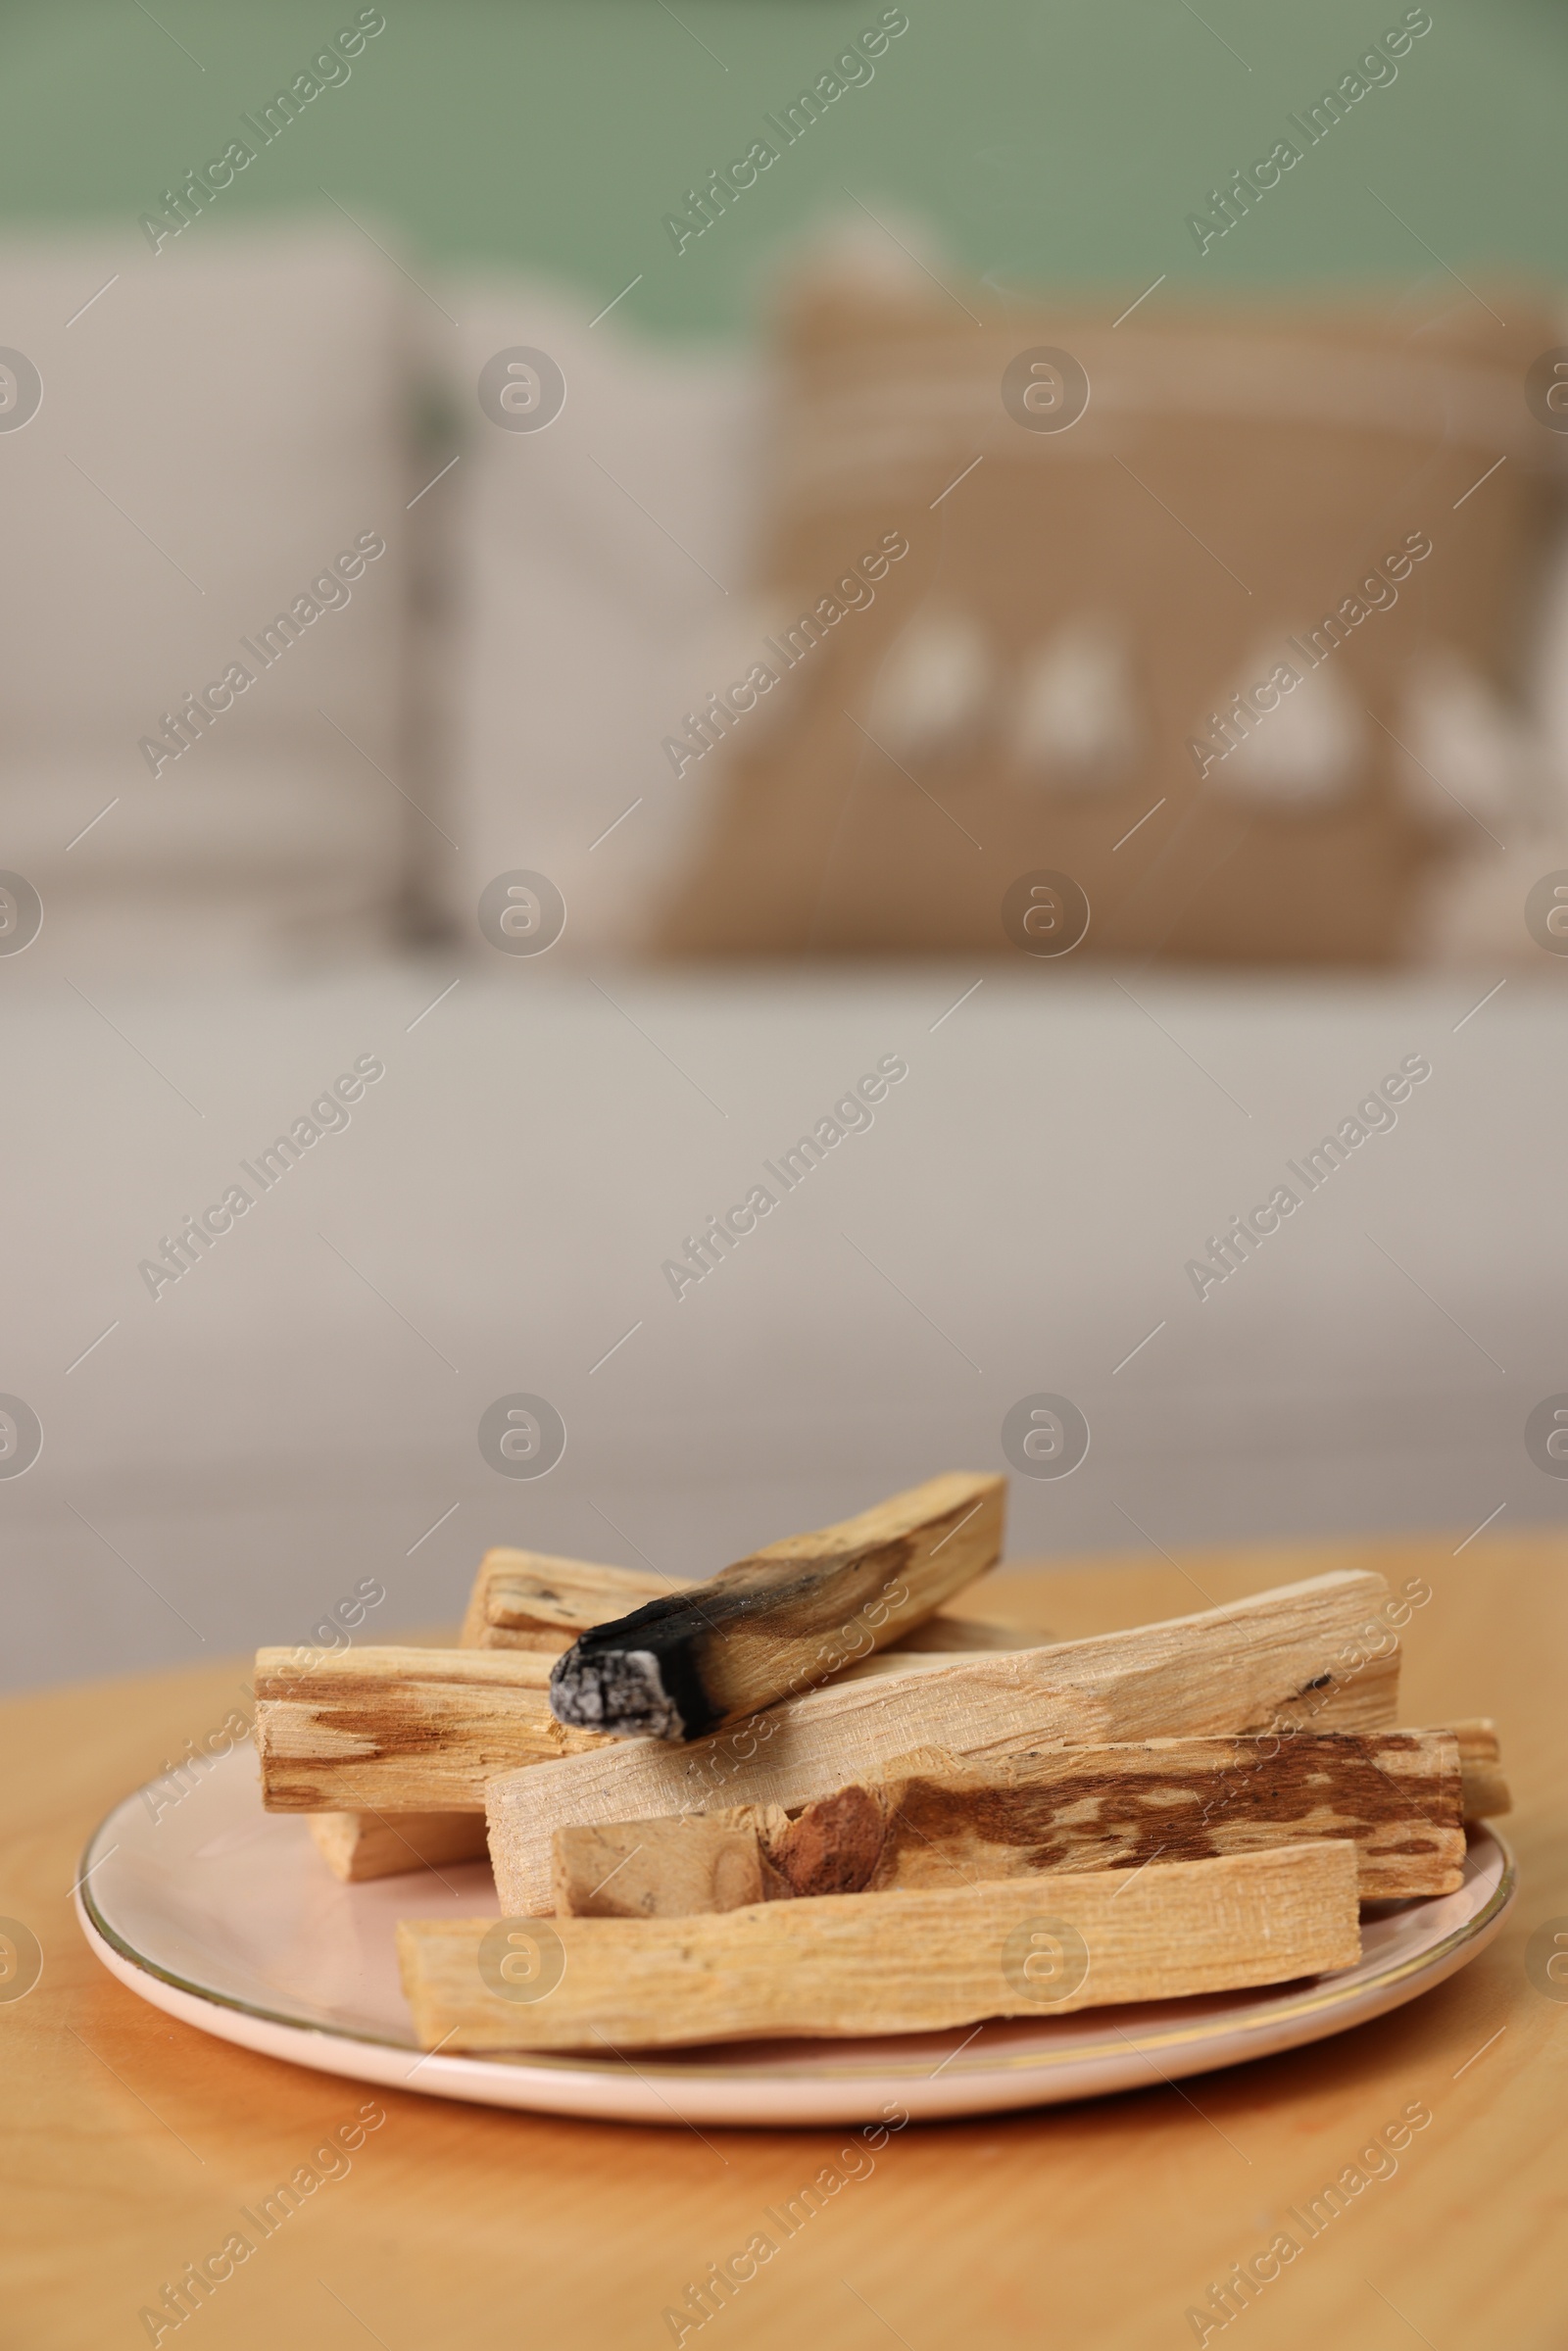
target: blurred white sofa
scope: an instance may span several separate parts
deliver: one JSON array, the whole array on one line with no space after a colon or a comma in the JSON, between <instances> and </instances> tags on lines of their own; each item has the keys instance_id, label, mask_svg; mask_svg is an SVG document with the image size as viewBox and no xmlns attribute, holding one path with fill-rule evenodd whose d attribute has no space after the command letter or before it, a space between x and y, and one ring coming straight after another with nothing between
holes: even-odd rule
<instances>
[{"instance_id":1,"label":"blurred white sofa","mask_svg":"<svg viewBox=\"0 0 1568 2351\"><path fill-rule=\"evenodd\" d=\"M384 1628L454 1614L480 1548L505 1540L692 1574L949 1463L1002 1464L1001 1422L1022 1396L1067 1394L1091 1423L1090 1456L1063 1481L1014 1479L1012 1553L1385 1527L1560 1518L1567 1494L1523 1449L1527 1411L1560 1387L1561 967L1516 966L1517 890L1484 878L1434 943L1468 965L1455 975L1221 980L1040 965L653 975L627 959L703 809L659 752L662 734L750 628L742 587L765 392L742 357L659 351L556 290L441 281L428 302L348 227L199 241L155 257L77 238L1 256L16 330L44 375L44 407L0 446L9 673L0 694L0 865L35 881L46 919L24 955L2 956L11 1164L1 1389L37 1412L43 1452L0 1490L8 1552L4 1676L24 1683L298 1638L364 1576L381 1579ZM1241 1272L1200 1300L1184 1268L1409 1053L1434 1074ZM909 1076L713 1273L676 1298L662 1268L885 1053ZM156 778L138 740L368 530L387 551ZM473 926L478 889L512 866L551 873L570 909L560 950L535 961L493 955ZM523 344L561 357L567 406L540 434L493 429L472 394L485 361ZM479 1452L483 1410L514 1392L547 1396L566 1423L565 1455L538 1481L504 1479ZM138 1270L235 1184L255 1197L172 1285ZM1567 664L1544 661L1531 759L1568 765ZM383 1064L343 1119L310 1108L362 1056ZM265 1191L258 1156L306 1121L324 1129Z\"/></svg>"},{"instance_id":2,"label":"blurred white sofa","mask_svg":"<svg viewBox=\"0 0 1568 2351\"><path fill-rule=\"evenodd\" d=\"M1560 992L1513 982L1467 1019L1488 981L1218 982L935 968L690 981L522 964L492 974L441 957L305 982L117 991L111 1026L39 966L13 1001L7 1064L13 1153L3 1384L39 1413L45 1446L26 1476L0 1484L7 1542L7 1674L38 1680L307 1635L365 1575L384 1583L387 1626L454 1616L481 1547L502 1541L693 1575L949 1463L1003 1466L1001 1422L1020 1396L1066 1394L1090 1420L1089 1458L1059 1483L1013 1477L1011 1554L1411 1526L1454 1530L1561 1518L1568 1490L1526 1456L1524 1419L1563 1388L1561 1172L1568 1148ZM1242 1269L1200 1300L1185 1267L1411 1053L1433 1074ZM888 1053L910 1074L716 1269L677 1299L662 1269ZM137 1269L364 1054L386 1072L174 1285L152 1298ZM478 1421L499 1396L544 1396L565 1420L566 1451L546 1477L509 1481L480 1456Z\"/></svg>"}]
</instances>

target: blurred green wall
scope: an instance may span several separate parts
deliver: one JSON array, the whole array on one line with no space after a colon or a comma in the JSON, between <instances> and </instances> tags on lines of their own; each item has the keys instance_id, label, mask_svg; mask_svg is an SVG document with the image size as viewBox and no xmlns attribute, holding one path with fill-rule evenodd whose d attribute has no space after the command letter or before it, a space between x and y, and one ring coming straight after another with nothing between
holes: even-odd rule
<instances>
[{"instance_id":1,"label":"blurred green wall","mask_svg":"<svg viewBox=\"0 0 1568 2351\"><path fill-rule=\"evenodd\" d=\"M1321 0L1289 8L1214 0L907 0L909 30L710 231L677 254L661 222L689 186L760 136L761 120L828 67L846 36L877 20L882 0L855 9L805 0L383 0L386 29L220 199L226 220L319 205L322 186L362 217L396 225L414 256L544 267L605 302L641 271L624 313L669 331L726 328L745 316L760 258L825 209L849 210L846 188L876 210L924 211L971 269L1004 282L1096 282L1139 290L1162 272L1213 285L1362 276L1407 284L1446 264L1467 276L1497 268L1562 274L1568 220L1568 18L1555 0L1429 0L1434 28L1233 233L1200 258L1185 220L1215 183L1285 136L1285 121L1349 71L1368 41L1402 19L1404 1ZM133 220L227 139L357 9L313 0L13 0L0 21L0 216L9 226L51 219Z\"/></svg>"}]
</instances>

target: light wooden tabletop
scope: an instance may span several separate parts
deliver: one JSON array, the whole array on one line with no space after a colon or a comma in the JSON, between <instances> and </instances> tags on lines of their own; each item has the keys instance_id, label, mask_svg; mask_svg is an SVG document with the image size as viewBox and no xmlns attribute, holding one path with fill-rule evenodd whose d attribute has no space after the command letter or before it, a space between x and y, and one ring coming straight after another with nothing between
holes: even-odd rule
<instances>
[{"instance_id":1,"label":"light wooden tabletop","mask_svg":"<svg viewBox=\"0 0 1568 2351\"><path fill-rule=\"evenodd\" d=\"M1155 2351L1200 2339L1188 2313L1411 2103L1433 2119L1223 2333L1256 2351L1559 2351L1568 2337L1562 2126L1568 2107L1568 1990L1526 1963L1532 1932L1568 1918L1565 1683L1568 1542L1548 1534L1459 1543L1454 1537L1183 1555L1181 1565L1127 1560L999 1576L962 1604L1039 1622L1063 1639L1204 1605L1189 1576L1215 1599L1345 1563L1427 1576L1435 1593L1404 1634L1404 1720L1495 1714L1517 1809L1503 1827L1521 1861L1523 1893L1500 1937L1467 1970L1404 2009L1320 2045L1171 2086L1027 2114L904 2131L700 2330L705 2351ZM45 1969L26 1998L0 2003L7 2237L0 2341L21 2351L97 2351L153 2339L139 2314L367 2100L367 2087L268 2060L177 2025L120 1986L84 1949L67 1898L87 1835L105 1811L220 1715L245 1674L240 1664L76 1688L0 1708L0 1911L37 1935ZM676 2340L662 2314L833 2158L847 2131L723 2131L578 2124L383 2091L384 2125L176 2332L210 2351L350 2351L374 2339L390 2351L637 2351Z\"/></svg>"}]
</instances>

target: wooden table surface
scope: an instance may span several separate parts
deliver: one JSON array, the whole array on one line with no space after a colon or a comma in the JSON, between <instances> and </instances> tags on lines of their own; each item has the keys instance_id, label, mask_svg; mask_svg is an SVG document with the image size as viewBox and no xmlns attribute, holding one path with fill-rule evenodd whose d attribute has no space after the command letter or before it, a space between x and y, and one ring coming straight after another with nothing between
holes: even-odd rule
<instances>
[{"instance_id":1,"label":"wooden table surface","mask_svg":"<svg viewBox=\"0 0 1568 2351\"><path fill-rule=\"evenodd\" d=\"M1001 1575L964 1601L1074 1636L1202 1606L1183 1567L1217 1600L1342 1563L1427 1576L1435 1593L1404 1634L1404 1720L1494 1713L1517 1807L1504 1827L1521 1862L1523 1893L1499 1938L1462 1974L1394 2015L1313 2047L1172 2085L1040 2112L905 2130L700 2330L705 2351L1150 2351L1199 2340L1188 2313L1412 2101L1430 2108L1432 2123L1226 2329L1253 2351L1562 2351L1568 2332L1563 2234L1568 1997L1526 1960L1532 1931L1568 1916L1564 1706L1568 1543L1543 1535L1478 1540L1454 1556L1458 1536L1122 1560ZM67 1899L85 1838L105 1810L222 1714L245 1673L240 1664L93 1685L13 1701L0 1710L0 1912L30 1927L46 1956L36 1988L0 2006L7 2264L0 2281L0 2342L19 2351L101 2351L153 2339L139 2313L372 2094L360 2085L250 2054L176 2024L122 1988L85 1951ZM846 2131L706 2131L568 2122L379 2091L386 2119L351 2159L176 2331L209 2351L352 2351L373 2339L390 2351L635 2351L676 2339L662 2313L836 2155Z\"/></svg>"}]
</instances>

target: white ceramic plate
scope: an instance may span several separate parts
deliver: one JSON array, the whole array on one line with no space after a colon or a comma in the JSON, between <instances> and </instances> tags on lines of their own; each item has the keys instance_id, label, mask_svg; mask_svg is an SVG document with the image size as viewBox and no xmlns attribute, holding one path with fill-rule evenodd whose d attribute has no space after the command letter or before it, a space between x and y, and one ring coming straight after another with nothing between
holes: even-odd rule
<instances>
[{"instance_id":1,"label":"white ceramic plate","mask_svg":"<svg viewBox=\"0 0 1568 2351\"><path fill-rule=\"evenodd\" d=\"M635 2122L770 2126L872 2122L893 2102L920 2120L1052 2103L1191 2076L1325 2037L1408 2001L1465 1965L1495 1934L1516 1890L1513 1857L1494 1832L1473 1830L1463 1887L1451 1896L1366 1907L1361 1963L1346 1972L1257 1990L985 2025L974 2031L846 2041L773 2040L668 2054L475 2057L417 2052L398 1982L392 1931L398 1918L494 1915L498 1906L488 1867L477 1863L348 1886L329 1875L302 1820L262 1810L253 1749L240 1746L156 1820L148 1790L129 1795L97 1831L84 1855L76 1905L87 1939L107 1968L139 1996L194 2027L253 2050L357 2080L494 2105Z\"/></svg>"}]
</instances>

